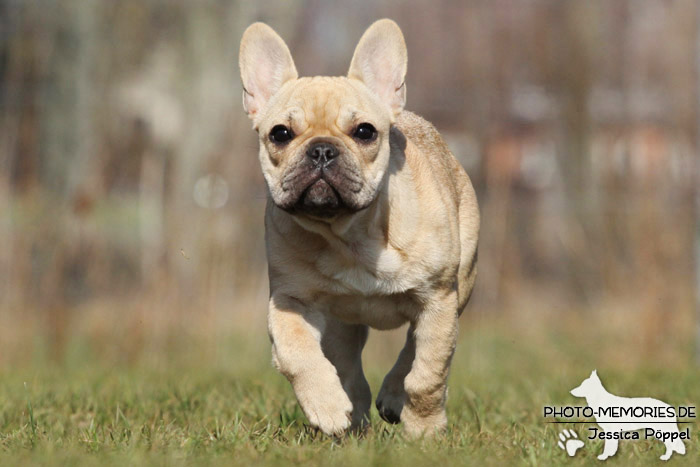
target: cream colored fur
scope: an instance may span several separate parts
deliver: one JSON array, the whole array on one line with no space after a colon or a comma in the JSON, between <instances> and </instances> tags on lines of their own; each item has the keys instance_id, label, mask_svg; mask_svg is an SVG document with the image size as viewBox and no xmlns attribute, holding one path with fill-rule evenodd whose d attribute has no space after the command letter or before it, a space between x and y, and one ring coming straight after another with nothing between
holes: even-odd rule
<instances>
[{"instance_id":1,"label":"cream colored fur","mask_svg":"<svg viewBox=\"0 0 700 467\"><path fill-rule=\"evenodd\" d=\"M337 436L350 428L362 428L368 419L372 396L362 370L361 354L369 328L392 329L410 322L406 344L381 387L376 404L384 420L403 423L410 436L430 435L446 426L445 404L447 376L457 337L457 320L470 295L476 275L476 257L479 217L476 197L468 177L431 124L404 109L405 95L406 49L401 31L392 20L380 20L371 26L359 42L348 77L299 78L286 45L272 29L261 23L252 24L242 38L240 64L247 110L260 136L260 161L270 193L265 219L271 294L268 317L274 364L290 380L301 407L312 425ZM322 218L284 210L277 207L287 192L284 178L304 159L307 146L318 139L338 146L351 174L361 187L352 196L363 209ZM359 121L371 121L378 133L376 142L362 145L352 138L352 130ZM282 122L291 126L296 137L282 147L269 142L269 130Z\"/></svg>"}]
</instances>

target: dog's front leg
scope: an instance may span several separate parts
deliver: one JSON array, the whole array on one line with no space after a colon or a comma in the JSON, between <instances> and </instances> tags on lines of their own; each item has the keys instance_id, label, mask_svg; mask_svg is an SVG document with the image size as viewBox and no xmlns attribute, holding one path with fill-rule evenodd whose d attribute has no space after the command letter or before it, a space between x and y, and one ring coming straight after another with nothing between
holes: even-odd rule
<instances>
[{"instance_id":1,"label":"dog's front leg","mask_svg":"<svg viewBox=\"0 0 700 467\"><path fill-rule=\"evenodd\" d=\"M353 404L351 429L361 432L369 424L369 414L371 403L371 391L363 372L361 355L368 336L368 327L364 325L356 325L344 323L332 317L326 316L326 324L324 333L322 337L321 344L324 354L335 367L343 388Z\"/></svg>"},{"instance_id":2,"label":"dog's front leg","mask_svg":"<svg viewBox=\"0 0 700 467\"><path fill-rule=\"evenodd\" d=\"M446 386L449 368L456 343L458 327L457 296L455 288L444 291L440 291L428 300L423 310L412 323L415 354L412 366L404 381L406 400L400 416L408 436L432 435L435 431L444 429L447 421L445 412Z\"/></svg>"},{"instance_id":3,"label":"dog's front leg","mask_svg":"<svg viewBox=\"0 0 700 467\"><path fill-rule=\"evenodd\" d=\"M299 300L285 295L273 295L269 304L268 327L272 344L273 362L278 369L291 383L300 405L311 424L329 435L337 435L342 433L351 425L352 404L342 386L335 367L324 355L321 345L321 340L326 324L324 316L320 313L310 310Z\"/></svg>"},{"instance_id":4,"label":"dog's front leg","mask_svg":"<svg viewBox=\"0 0 700 467\"><path fill-rule=\"evenodd\" d=\"M604 448L603 453L597 457L600 460L604 460L612 456L617 452L618 446L618 439L606 439L604 444Z\"/></svg>"}]
</instances>

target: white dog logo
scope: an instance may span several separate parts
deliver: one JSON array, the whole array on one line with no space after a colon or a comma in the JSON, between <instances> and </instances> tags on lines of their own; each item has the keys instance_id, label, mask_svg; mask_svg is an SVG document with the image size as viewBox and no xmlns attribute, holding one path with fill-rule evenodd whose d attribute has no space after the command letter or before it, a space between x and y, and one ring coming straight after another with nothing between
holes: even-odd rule
<instances>
[{"instance_id":1,"label":"white dog logo","mask_svg":"<svg viewBox=\"0 0 700 467\"><path fill-rule=\"evenodd\" d=\"M601 426L600 430L591 428L595 436L605 440L603 452L597 459L604 460L616 453L619 439L639 439L638 433L625 433L637 430L644 430L645 437L654 437L665 443L666 451L659 459L668 460L674 452L685 455L685 446L682 440L684 433L679 432L673 407L660 400L649 398L629 398L617 396L610 393L604 388L595 369L589 377L570 392L573 396L585 398L588 405L593 411L597 423Z\"/></svg>"}]
</instances>

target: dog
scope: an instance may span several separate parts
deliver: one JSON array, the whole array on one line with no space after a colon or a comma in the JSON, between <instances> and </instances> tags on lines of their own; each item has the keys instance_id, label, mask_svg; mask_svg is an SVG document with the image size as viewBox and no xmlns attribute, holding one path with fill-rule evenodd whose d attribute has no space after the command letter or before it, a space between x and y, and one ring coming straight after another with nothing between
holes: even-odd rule
<instances>
[{"instance_id":1,"label":"dog","mask_svg":"<svg viewBox=\"0 0 700 467\"><path fill-rule=\"evenodd\" d=\"M268 324L273 364L288 379L310 424L330 436L367 427L372 396L362 368L361 355L370 327L386 331L410 322L405 345L380 388L375 405L384 421L403 424L409 436L430 436L446 427L446 382L457 338L458 318L468 301L475 281L479 216L476 196L469 178L431 123L405 110L407 55L403 34L396 23L385 18L370 25L358 43L346 77L299 77L288 47L275 31L261 22L250 25L242 36L239 60L243 89L243 106L259 136L259 158L269 193L265 219L270 288Z\"/></svg>"},{"instance_id":2,"label":"dog","mask_svg":"<svg viewBox=\"0 0 700 467\"><path fill-rule=\"evenodd\" d=\"M600 424L603 432L597 437L605 439L603 453L598 456L598 460L604 460L614 455L617 451L619 439L638 439L638 436L623 436L624 432L645 429L645 437L657 437L664 442L666 449L665 453L659 459L668 460L674 452L685 455L685 446L682 440L683 435L678 428L675 415L671 417L666 417L673 409L668 403L652 398L629 398L617 396L609 393L604 387L595 369L590 376L570 392L573 396L585 398L589 407L594 411L596 422ZM645 409L649 410L647 414L643 413ZM654 416L654 411L659 412ZM651 431L651 436L646 433Z\"/></svg>"}]
</instances>

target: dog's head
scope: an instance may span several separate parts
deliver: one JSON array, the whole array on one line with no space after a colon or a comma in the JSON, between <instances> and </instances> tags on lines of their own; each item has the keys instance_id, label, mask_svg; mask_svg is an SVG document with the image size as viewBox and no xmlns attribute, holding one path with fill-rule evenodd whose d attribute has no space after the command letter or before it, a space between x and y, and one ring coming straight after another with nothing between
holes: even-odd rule
<instances>
[{"instance_id":1,"label":"dog's head","mask_svg":"<svg viewBox=\"0 0 700 467\"><path fill-rule=\"evenodd\" d=\"M593 370L590 376L586 379L577 387L571 390L570 392L573 396L585 398L586 397L598 393L602 385L601 381L597 374L597 370Z\"/></svg>"},{"instance_id":2,"label":"dog's head","mask_svg":"<svg viewBox=\"0 0 700 467\"><path fill-rule=\"evenodd\" d=\"M242 37L239 60L244 91L243 105L259 134L261 166L273 201L277 206L289 212L321 218L332 218L339 214L352 213L365 208L372 203L381 187L388 164L390 151L389 136L394 117L403 109L405 98L406 49L402 33L394 21L385 19L376 22L365 32L356 48L347 77L325 77L299 78L293 60L285 43L270 27L260 22L249 26Z\"/></svg>"}]
</instances>

